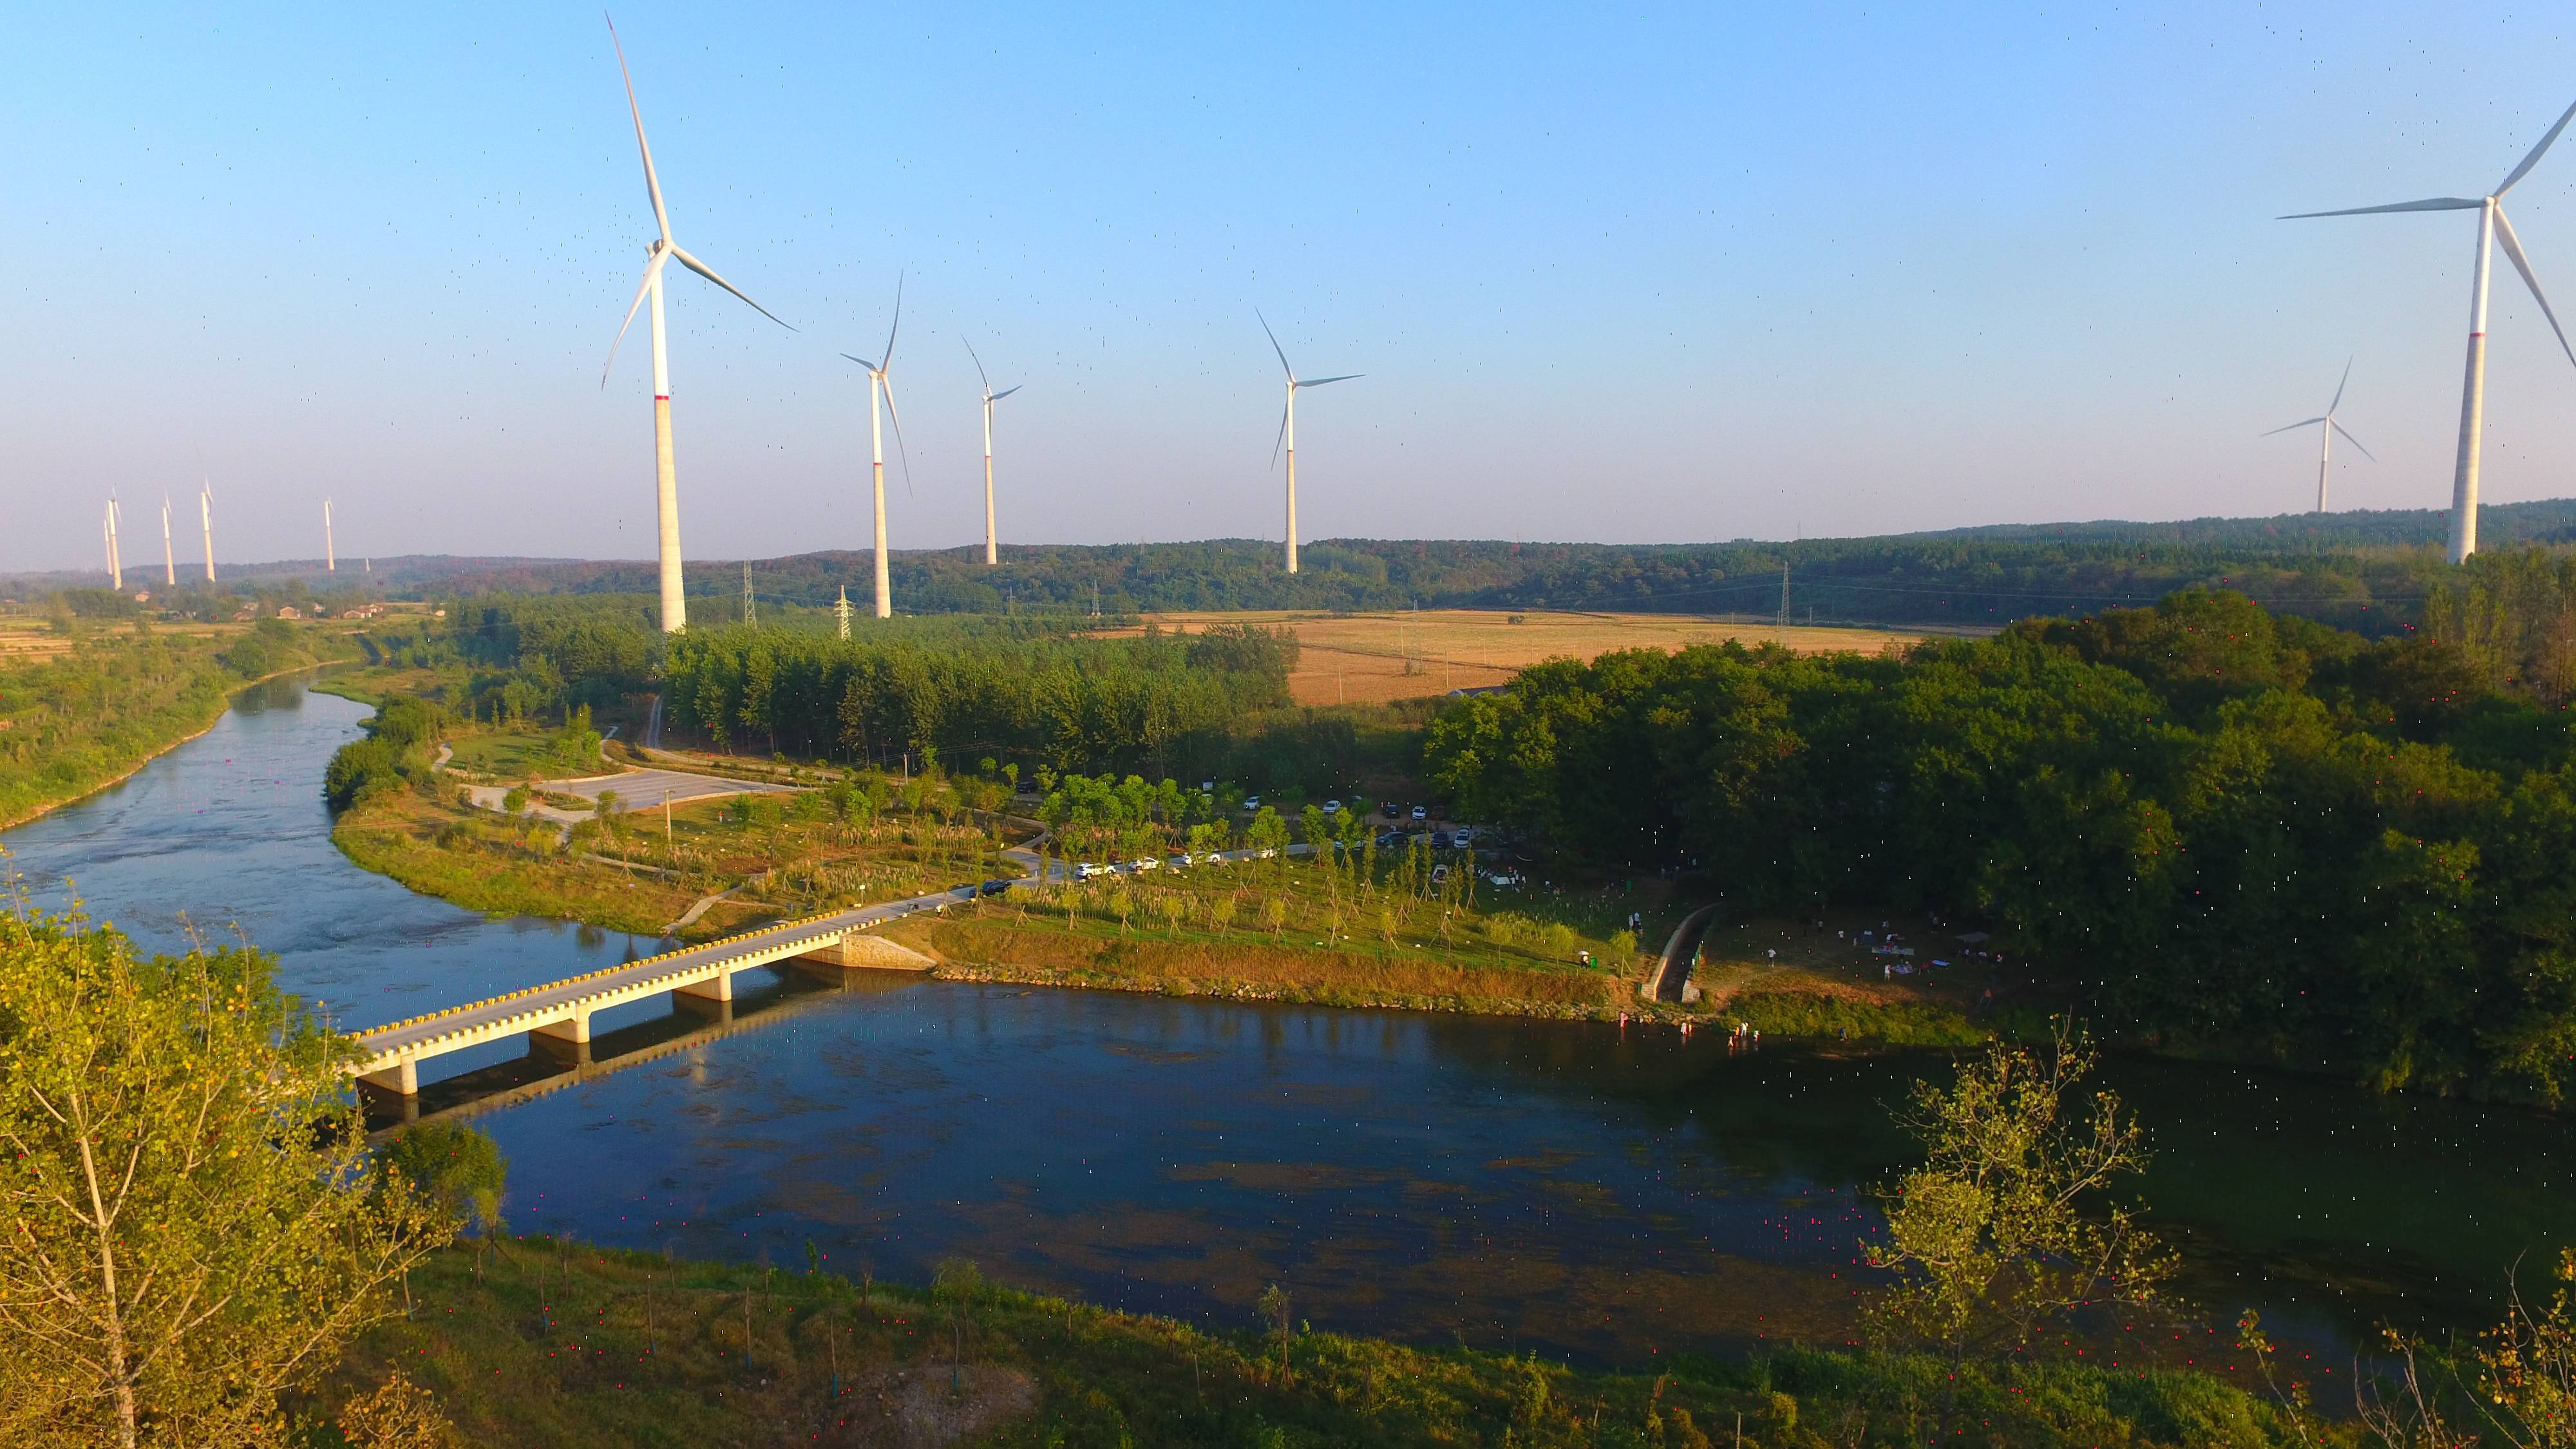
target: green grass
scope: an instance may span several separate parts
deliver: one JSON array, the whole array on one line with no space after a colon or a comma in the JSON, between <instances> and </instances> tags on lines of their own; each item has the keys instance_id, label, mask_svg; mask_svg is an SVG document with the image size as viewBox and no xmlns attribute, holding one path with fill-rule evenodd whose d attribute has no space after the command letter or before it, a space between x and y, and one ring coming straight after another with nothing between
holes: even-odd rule
<instances>
[{"instance_id":1,"label":"green grass","mask_svg":"<svg viewBox=\"0 0 2576 1449\"><path fill-rule=\"evenodd\" d=\"M1724 1022L1747 1022L1768 1037L1843 1040L1912 1046L1975 1046L1990 1040L1996 1034L1949 1007L1928 1002L1874 1003L1818 994L1773 991L1736 995L1713 1012Z\"/></svg>"},{"instance_id":2,"label":"green grass","mask_svg":"<svg viewBox=\"0 0 2576 1449\"><path fill-rule=\"evenodd\" d=\"M2275 1446L2301 1441L2284 1414L2214 1375L2066 1363L1970 1363L1954 1378L1944 1360L1800 1350L1740 1362L1682 1356L1637 1373L1581 1371L1521 1356L1458 1347L1428 1348L1308 1330L1290 1310L1287 1336L1262 1331L1247 1304L1236 1328L1211 1330L984 1285L948 1304L910 1286L860 1285L831 1273L685 1261L526 1238L485 1257L479 1278L469 1248L438 1254L408 1284L412 1313L372 1329L296 1413L310 1425L397 1368L430 1389L470 1443L495 1449L954 1442L1002 1446L1346 1446L1403 1445L1628 1446L1691 1449L1742 1442L1777 1449L1917 1445L1930 1437L1946 1402L1960 1441L1985 1446ZM2309 1422L2305 1443L2350 1444L2350 1433Z\"/></svg>"},{"instance_id":3,"label":"green grass","mask_svg":"<svg viewBox=\"0 0 2576 1449\"><path fill-rule=\"evenodd\" d=\"M494 730L460 735L449 740L454 752L451 766L506 780L539 779L562 774L559 764L550 757L555 730Z\"/></svg>"}]
</instances>

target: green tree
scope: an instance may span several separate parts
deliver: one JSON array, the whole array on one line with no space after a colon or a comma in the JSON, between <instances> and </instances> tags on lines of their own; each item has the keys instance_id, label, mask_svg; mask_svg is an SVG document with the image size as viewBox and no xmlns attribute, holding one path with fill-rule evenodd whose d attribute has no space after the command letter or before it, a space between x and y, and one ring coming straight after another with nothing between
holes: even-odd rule
<instances>
[{"instance_id":1,"label":"green tree","mask_svg":"<svg viewBox=\"0 0 2576 1449\"><path fill-rule=\"evenodd\" d=\"M371 1191L364 1129L341 1075L352 1049L273 988L268 959L246 948L144 959L115 931L19 905L0 917L0 1241L0 1440L14 1444L267 1444L278 1423L278 1396L329 1369L354 1333L390 1310L387 1291L420 1257L453 1237L454 1220L429 1199L399 1184Z\"/></svg>"},{"instance_id":2,"label":"green tree","mask_svg":"<svg viewBox=\"0 0 2576 1449\"><path fill-rule=\"evenodd\" d=\"M2028 1354L2050 1341L2046 1330L2088 1307L2112 1304L2131 1311L2156 1308L2176 1260L2125 1207L2106 1200L2114 1181L2143 1167L2142 1132L2108 1090L2080 1100L2076 1088L2096 1062L2087 1036L2061 1020L2052 1043L2041 1051L2000 1044L1961 1068L1950 1088L1917 1081L1905 1120L1926 1148L1926 1158L1886 1191L1887 1236L1864 1244L1866 1260L1897 1278L1870 1309L1870 1326L1881 1338L1936 1346L1956 1361L2001 1348Z\"/></svg>"}]
</instances>

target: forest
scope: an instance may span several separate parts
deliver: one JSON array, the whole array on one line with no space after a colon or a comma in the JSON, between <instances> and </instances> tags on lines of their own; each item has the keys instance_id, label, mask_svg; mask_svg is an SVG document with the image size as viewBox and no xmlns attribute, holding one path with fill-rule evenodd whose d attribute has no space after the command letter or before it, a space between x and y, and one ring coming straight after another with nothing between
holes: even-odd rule
<instances>
[{"instance_id":1,"label":"forest","mask_svg":"<svg viewBox=\"0 0 2576 1449\"><path fill-rule=\"evenodd\" d=\"M1793 910L1834 901L1983 922L2072 972L2108 1025L2169 1044L2216 1043L2361 1075L2382 1086L2490 1092L2556 1102L2576 1083L2576 738L2566 700L2519 676L2497 678L2497 654L2420 633L2376 640L2265 609L2236 593L2196 590L2088 619L2023 619L1991 639L1928 642L1902 654L1805 656L1733 645L1542 664L1499 693L1457 701L1430 724L1426 771L1462 814L1535 831L1572 857L1603 866L1696 868L1739 907Z\"/></svg>"}]
</instances>

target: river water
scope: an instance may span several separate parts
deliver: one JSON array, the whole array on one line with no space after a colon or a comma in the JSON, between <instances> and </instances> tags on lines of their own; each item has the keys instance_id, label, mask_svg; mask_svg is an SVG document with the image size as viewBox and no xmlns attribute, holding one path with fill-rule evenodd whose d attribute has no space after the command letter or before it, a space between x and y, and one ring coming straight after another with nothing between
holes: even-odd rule
<instances>
[{"instance_id":1,"label":"river water","mask_svg":"<svg viewBox=\"0 0 2576 1449\"><path fill-rule=\"evenodd\" d=\"M710 1029L650 1005L601 1022L600 1057L635 1047L626 1064L537 1083L475 1117L511 1157L510 1222L623 1246L804 1265L809 1242L835 1269L920 1281L946 1256L969 1256L1004 1282L1229 1325L1275 1280L1316 1327L1638 1364L1662 1354L1850 1337L1858 1242L1876 1224L1868 1191L1906 1159L1888 1110L1914 1078L1948 1070L1936 1055L1731 1052L1722 1037L1609 1026L1236 1004L904 979L823 991L782 983L749 996L731 1026ZM2370 1096L2333 1083L2132 1058L2105 1070L2148 1125L2157 1157L2140 1187L2151 1221L2186 1253L2183 1293L2220 1326L2248 1306L2326 1362L2342 1362L2383 1323L2433 1333L2485 1323L2518 1255L2529 1279L2576 1230L2576 1121L2512 1109ZM355 869L331 847L317 784L330 751L355 734L365 708L281 680L248 692L216 727L111 791L0 836L38 900L59 908L71 897L156 949L233 931L278 954L283 982L353 1029L650 953L657 944L546 921L485 919ZM540 1074L512 1047L442 1067L522 1080ZM2185 1339L2182 1355L2223 1357L2224 1328Z\"/></svg>"}]
</instances>

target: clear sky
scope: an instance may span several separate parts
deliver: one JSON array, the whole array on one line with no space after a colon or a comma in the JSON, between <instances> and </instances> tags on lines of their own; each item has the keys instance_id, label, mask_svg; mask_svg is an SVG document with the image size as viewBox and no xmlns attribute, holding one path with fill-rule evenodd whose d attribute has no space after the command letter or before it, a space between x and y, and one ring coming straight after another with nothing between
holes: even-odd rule
<instances>
[{"instance_id":1,"label":"clear sky","mask_svg":"<svg viewBox=\"0 0 2576 1449\"><path fill-rule=\"evenodd\" d=\"M2344 419L2379 458L2338 463L2337 502L2358 507L2447 503L2475 217L2462 213L2279 223L2276 213L2487 191L2576 96L2576 12L2543 5L1719 6L680 6L621 2L617 12L679 241L800 330L788 333L675 267L670 315L684 540L695 558L866 545L865 390L840 353L881 348L898 273L909 277L895 369L914 489L889 465L895 546L952 546L980 538L978 393L963 334L1005 387L997 452L1005 540L1075 542L1278 535L1278 372L1253 313L1264 308L1300 370L1368 374L1300 400L1304 534L1672 541L1867 533L1997 521L2281 512L2313 501L2313 435L2256 436L2321 410L2347 357L2358 354ZM157 556L157 499L213 477L222 559L317 555L320 498L336 496L342 553L651 554L650 382L640 320L604 391L599 373L652 229L609 38L596 9L514 5L197 11L50 5L15 13L1 58L0 568L95 565L99 500L122 490L130 560ZM2568 495L2576 372L2499 258L2490 360L2488 498ZM2514 191L2509 209L2542 277L2576 310L2576 137Z\"/></svg>"}]
</instances>

